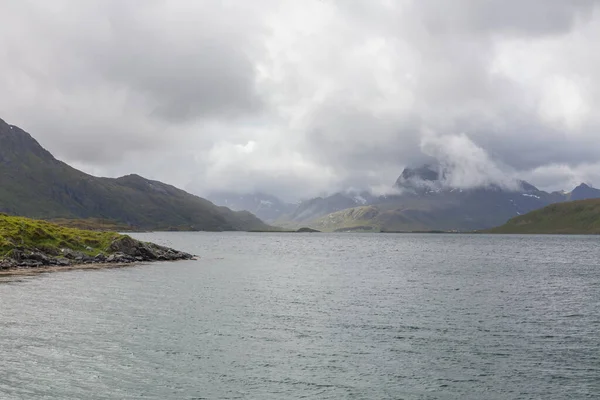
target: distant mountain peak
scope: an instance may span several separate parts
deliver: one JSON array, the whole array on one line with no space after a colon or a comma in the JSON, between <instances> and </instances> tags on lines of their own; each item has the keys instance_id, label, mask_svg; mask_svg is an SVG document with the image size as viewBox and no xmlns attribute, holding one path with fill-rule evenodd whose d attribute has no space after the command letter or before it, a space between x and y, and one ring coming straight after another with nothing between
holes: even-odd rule
<instances>
[{"instance_id":1,"label":"distant mountain peak","mask_svg":"<svg viewBox=\"0 0 600 400\"><path fill-rule=\"evenodd\" d=\"M572 191L569 195L569 200L582 200L600 197L600 189L593 188L593 187L585 183L582 183L572 190Z\"/></svg>"},{"instance_id":2,"label":"distant mountain peak","mask_svg":"<svg viewBox=\"0 0 600 400\"><path fill-rule=\"evenodd\" d=\"M431 164L426 164L416 168L410 168L408 167L404 169L399 179L407 180L412 179L417 179L425 181L436 181L440 179L440 170L439 166Z\"/></svg>"},{"instance_id":3,"label":"distant mountain peak","mask_svg":"<svg viewBox=\"0 0 600 400\"><path fill-rule=\"evenodd\" d=\"M450 189L445 187L446 175L446 171L438 164L426 164L416 168L406 167L394 184L394 188L401 191L415 194L438 193L445 189Z\"/></svg>"},{"instance_id":4,"label":"distant mountain peak","mask_svg":"<svg viewBox=\"0 0 600 400\"><path fill-rule=\"evenodd\" d=\"M523 180L519 180L518 183L519 186L522 191L527 192L535 192L539 191L539 189L533 185Z\"/></svg>"},{"instance_id":5,"label":"distant mountain peak","mask_svg":"<svg viewBox=\"0 0 600 400\"><path fill-rule=\"evenodd\" d=\"M484 190L531 193L540 191L537 187L523 180L519 180L510 182L510 179L500 179L500 181L481 179L479 183L475 180L472 185L469 185L469 179L465 180L460 175L457 177L451 167L435 163L433 164L426 164L416 168L406 167L396 181L394 187L401 190L418 194L437 193L456 190L460 189L465 190Z\"/></svg>"},{"instance_id":6,"label":"distant mountain peak","mask_svg":"<svg viewBox=\"0 0 600 400\"><path fill-rule=\"evenodd\" d=\"M44 162L51 162L55 163L58 161L46 150L28 133L16 126L7 124L6 122L0 119L0 161L19 163L21 162L25 154L32 154Z\"/></svg>"}]
</instances>

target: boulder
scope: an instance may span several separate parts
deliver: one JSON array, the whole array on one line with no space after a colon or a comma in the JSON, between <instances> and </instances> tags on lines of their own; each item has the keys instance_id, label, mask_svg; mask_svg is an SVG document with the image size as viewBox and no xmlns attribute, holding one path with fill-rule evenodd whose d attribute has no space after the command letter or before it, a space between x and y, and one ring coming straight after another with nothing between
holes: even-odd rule
<instances>
[{"instance_id":1,"label":"boulder","mask_svg":"<svg viewBox=\"0 0 600 400\"><path fill-rule=\"evenodd\" d=\"M115 253L121 253L133 256L137 253L139 248L140 242L128 236L123 236L114 240L109 246L108 251Z\"/></svg>"}]
</instances>

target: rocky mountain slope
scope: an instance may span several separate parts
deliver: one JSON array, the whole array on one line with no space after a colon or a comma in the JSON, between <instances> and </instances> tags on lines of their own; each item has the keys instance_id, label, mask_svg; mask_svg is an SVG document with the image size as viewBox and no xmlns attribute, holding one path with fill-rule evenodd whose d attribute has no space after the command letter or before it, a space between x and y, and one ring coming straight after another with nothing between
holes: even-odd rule
<instances>
[{"instance_id":1,"label":"rocky mountain slope","mask_svg":"<svg viewBox=\"0 0 600 400\"><path fill-rule=\"evenodd\" d=\"M164 183L147 179L137 175L130 175L115 179L94 177L75 169L56 159L25 131L0 120L0 212L42 219L64 218L73 219L101 218L136 228L162 230L172 229L193 230L252 230L270 229L267 225L249 212L235 212L225 207L219 207L206 200Z\"/></svg>"}]
</instances>

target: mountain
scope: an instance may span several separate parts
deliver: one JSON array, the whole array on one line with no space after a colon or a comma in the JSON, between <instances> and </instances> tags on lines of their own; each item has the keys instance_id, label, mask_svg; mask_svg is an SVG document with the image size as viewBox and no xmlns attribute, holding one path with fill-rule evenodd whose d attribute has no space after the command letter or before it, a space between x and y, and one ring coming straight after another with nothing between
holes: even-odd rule
<instances>
[{"instance_id":1,"label":"mountain","mask_svg":"<svg viewBox=\"0 0 600 400\"><path fill-rule=\"evenodd\" d=\"M572 201L590 199L596 198L600 198L600 190L591 187L583 183L578 186L568 195L568 199Z\"/></svg>"},{"instance_id":2,"label":"mountain","mask_svg":"<svg viewBox=\"0 0 600 400\"><path fill-rule=\"evenodd\" d=\"M433 165L428 164L415 169L405 168L402 173L396 181L394 187L404 191L415 193L422 193L443 188L442 187L441 182L445 177L444 173L440 171L440 169Z\"/></svg>"},{"instance_id":3,"label":"mountain","mask_svg":"<svg viewBox=\"0 0 600 400\"><path fill-rule=\"evenodd\" d=\"M299 223L311 221L317 218L337 211L368 204L375 198L367 192L347 192L343 193L338 193L325 197L319 197L304 201L300 203L290 216L289 221L295 223Z\"/></svg>"},{"instance_id":4,"label":"mountain","mask_svg":"<svg viewBox=\"0 0 600 400\"><path fill-rule=\"evenodd\" d=\"M510 219L506 224L489 230L490 233L508 233L531 234L600 234L600 199L588 199L559 203L550 205L538 210Z\"/></svg>"},{"instance_id":5,"label":"mountain","mask_svg":"<svg viewBox=\"0 0 600 400\"><path fill-rule=\"evenodd\" d=\"M455 189L414 193L408 192L398 195L381 198L369 205L340 211L320 218L308 226L323 230L343 230L354 229L384 231L445 230L453 230L466 231L495 226L518 214L522 214L541 207L551 202L549 194L539 191L509 191L493 187L463 190Z\"/></svg>"},{"instance_id":6,"label":"mountain","mask_svg":"<svg viewBox=\"0 0 600 400\"><path fill-rule=\"evenodd\" d=\"M0 212L42 219L53 219L58 218L79 219L98 218L115 221L135 228L160 230L171 229L200 230L241 230L268 229L267 225L248 212L235 212L225 207L219 207L206 200L164 183L147 179L137 175L128 175L116 179L95 177L79 171L56 159L26 132L15 126L9 125L0 119Z\"/></svg>"},{"instance_id":7,"label":"mountain","mask_svg":"<svg viewBox=\"0 0 600 400\"><path fill-rule=\"evenodd\" d=\"M235 211L246 211L250 212L258 217L262 220L271 223L286 215L291 213L295 210L297 205L285 202L275 196L258 192L251 194L240 194L232 192L213 192L206 196L206 198L216 204L225 206Z\"/></svg>"},{"instance_id":8,"label":"mountain","mask_svg":"<svg viewBox=\"0 0 600 400\"><path fill-rule=\"evenodd\" d=\"M298 208L287 222L287 226L306 225L316 229L327 231L393 231L448 230L467 231L490 228L502 224L511 218L543 207L549 204L566 201L573 197L595 198L600 196L600 190L581 185L570 193L555 192L551 193L543 191L524 181L519 181L517 186L511 189L493 185L483 187L464 189L447 186L446 175L443 170L434 165L425 165L414 169L406 168L398 178L390 191L391 195L375 196L363 192L358 197L354 194L338 193L328 197L321 197L301 203Z\"/></svg>"}]
</instances>

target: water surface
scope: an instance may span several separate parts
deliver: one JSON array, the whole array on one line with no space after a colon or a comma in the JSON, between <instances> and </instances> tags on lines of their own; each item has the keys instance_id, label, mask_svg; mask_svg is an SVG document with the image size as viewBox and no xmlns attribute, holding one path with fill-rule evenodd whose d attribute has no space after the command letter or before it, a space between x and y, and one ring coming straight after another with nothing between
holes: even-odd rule
<instances>
[{"instance_id":1,"label":"water surface","mask_svg":"<svg viewBox=\"0 0 600 400\"><path fill-rule=\"evenodd\" d=\"M200 260L148 265L122 269L64 272L14 280L0 284L0 399L469 399L577 399L600 398L600 238L581 236L499 236L475 235L175 233L154 233L133 235L200 255Z\"/></svg>"}]
</instances>

